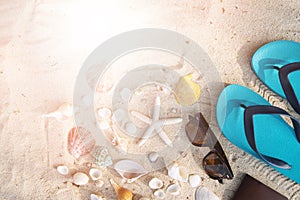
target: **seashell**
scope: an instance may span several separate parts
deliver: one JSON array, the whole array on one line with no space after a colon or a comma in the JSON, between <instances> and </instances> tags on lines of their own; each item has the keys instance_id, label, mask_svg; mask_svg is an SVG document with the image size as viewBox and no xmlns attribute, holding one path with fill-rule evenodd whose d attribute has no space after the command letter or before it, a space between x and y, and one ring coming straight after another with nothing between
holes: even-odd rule
<instances>
[{"instance_id":1,"label":"seashell","mask_svg":"<svg viewBox=\"0 0 300 200\"><path fill-rule=\"evenodd\" d=\"M95 183L96 186L100 188L103 187L104 183L104 181L100 180L96 180Z\"/></svg>"},{"instance_id":2,"label":"seashell","mask_svg":"<svg viewBox=\"0 0 300 200\"><path fill-rule=\"evenodd\" d=\"M119 122L123 121L126 115L126 113L124 109L118 109L114 111L113 115L113 119L118 122Z\"/></svg>"},{"instance_id":3,"label":"seashell","mask_svg":"<svg viewBox=\"0 0 300 200\"><path fill-rule=\"evenodd\" d=\"M161 189L158 189L160 190L156 190L154 193L154 196L159 199L164 199L166 196L165 192Z\"/></svg>"},{"instance_id":4,"label":"seashell","mask_svg":"<svg viewBox=\"0 0 300 200\"><path fill-rule=\"evenodd\" d=\"M131 160L121 160L116 163L115 162L114 168L121 176L121 177L129 183L131 183L133 182L142 176L148 173L141 165Z\"/></svg>"},{"instance_id":5,"label":"seashell","mask_svg":"<svg viewBox=\"0 0 300 200\"><path fill-rule=\"evenodd\" d=\"M151 200L149 198L143 197L138 200Z\"/></svg>"},{"instance_id":6,"label":"seashell","mask_svg":"<svg viewBox=\"0 0 300 200\"><path fill-rule=\"evenodd\" d=\"M89 131L82 127L74 127L69 131L68 136L68 149L69 153L77 159L81 156L84 155L88 154L94 147L95 143L95 140L92 135Z\"/></svg>"},{"instance_id":7,"label":"seashell","mask_svg":"<svg viewBox=\"0 0 300 200\"><path fill-rule=\"evenodd\" d=\"M137 128L133 123L129 122L130 123L126 123L125 129L127 133L128 132L129 134L133 134L137 132Z\"/></svg>"},{"instance_id":8,"label":"seashell","mask_svg":"<svg viewBox=\"0 0 300 200\"><path fill-rule=\"evenodd\" d=\"M167 192L168 193L172 195L176 196L180 194L181 187L176 183L169 185L166 190Z\"/></svg>"},{"instance_id":9,"label":"seashell","mask_svg":"<svg viewBox=\"0 0 300 200\"><path fill-rule=\"evenodd\" d=\"M105 120L111 117L112 113L112 112L109 108L103 107L104 108L99 108L97 112L99 118L103 120Z\"/></svg>"},{"instance_id":10,"label":"seashell","mask_svg":"<svg viewBox=\"0 0 300 200\"><path fill-rule=\"evenodd\" d=\"M64 103L58 107L57 110L54 111L44 115L43 116L47 118L51 118L52 117L60 121L66 120L73 116L73 108L72 104L68 103Z\"/></svg>"},{"instance_id":11,"label":"seashell","mask_svg":"<svg viewBox=\"0 0 300 200\"><path fill-rule=\"evenodd\" d=\"M110 124L106 121L102 121L98 123L98 127L102 130L106 130L110 128Z\"/></svg>"},{"instance_id":12,"label":"seashell","mask_svg":"<svg viewBox=\"0 0 300 200\"><path fill-rule=\"evenodd\" d=\"M162 188L163 184L163 183L160 179L156 178L152 178L149 183L149 187L152 189L158 189Z\"/></svg>"},{"instance_id":13,"label":"seashell","mask_svg":"<svg viewBox=\"0 0 300 200\"><path fill-rule=\"evenodd\" d=\"M182 181L183 182L187 182L188 180L188 174L186 168L178 165L177 163L174 163L168 166L168 175L172 178L176 180Z\"/></svg>"},{"instance_id":14,"label":"seashell","mask_svg":"<svg viewBox=\"0 0 300 200\"><path fill-rule=\"evenodd\" d=\"M84 185L88 183L89 179L89 177L85 174L81 172L77 172L77 173L73 175L73 183L77 185Z\"/></svg>"},{"instance_id":15,"label":"seashell","mask_svg":"<svg viewBox=\"0 0 300 200\"><path fill-rule=\"evenodd\" d=\"M111 179L110 180L110 181L116 192L118 197L118 200L132 200L133 196L133 193L129 190L125 188L121 187Z\"/></svg>"},{"instance_id":16,"label":"seashell","mask_svg":"<svg viewBox=\"0 0 300 200\"><path fill-rule=\"evenodd\" d=\"M189 176L189 182L190 186L194 188L199 186L200 184L200 180L201 182L200 176L196 174L193 174Z\"/></svg>"},{"instance_id":17,"label":"seashell","mask_svg":"<svg viewBox=\"0 0 300 200\"><path fill-rule=\"evenodd\" d=\"M200 86L192 80L193 74L189 74L180 78L180 79L175 89L175 94L177 102L182 105L187 106L194 104L200 97Z\"/></svg>"},{"instance_id":18,"label":"seashell","mask_svg":"<svg viewBox=\"0 0 300 200\"><path fill-rule=\"evenodd\" d=\"M58 166L57 169L58 173L62 175L67 175L69 172L69 170L67 166L61 165L62 166Z\"/></svg>"},{"instance_id":19,"label":"seashell","mask_svg":"<svg viewBox=\"0 0 300 200\"><path fill-rule=\"evenodd\" d=\"M148 158L150 161L151 162L156 162L159 156L160 155L156 152L151 152L150 154L149 152Z\"/></svg>"},{"instance_id":20,"label":"seashell","mask_svg":"<svg viewBox=\"0 0 300 200\"><path fill-rule=\"evenodd\" d=\"M109 166L113 164L112 160L106 147L100 146L96 146L92 154L93 154L94 160L95 158L94 162L97 166L101 167L105 167Z\"/></svg>"},{"instance_id":21,"label":"seashell","mask_svg":"<svg viewBox=\"0 0 300 200\"><path fill-rule=\"evenodd\" d=\"M96 168L91 168L89 172L89 174L93 181L94 179L94 181L100 179L102 176L102 174L100 170Z\"/></svg>"},{"instance_id":22,"label":"seashell","mask_svg":"<svg viewBox=\"0 0 300 200\"><path fill-rule=\"evenodd\" d=\"M220 200L215 194L205 187L200 186L200 187L197 188L195 195L195 200Z\"/></svg>"},{"instance_id":23,"label":"seashell","mask_svg":"<svg viewBox=\"0 0 300 200\"><path fill-rule=\"evenodd\" d=\"M128 101L131 96L131 90L128 88L123 88L120 93L121 98L125 101Z\"/></svg>"},{"instance_id":24,"label":"seashell","mask_svg":"<svg viewBox=\"0 0 300 200\"><path fill-rule=\"evenodd\" d=\"M104 200L104 198L102 196L94 194L91 194L90 196L90 200Z\"/></svg>"}]
</instances>

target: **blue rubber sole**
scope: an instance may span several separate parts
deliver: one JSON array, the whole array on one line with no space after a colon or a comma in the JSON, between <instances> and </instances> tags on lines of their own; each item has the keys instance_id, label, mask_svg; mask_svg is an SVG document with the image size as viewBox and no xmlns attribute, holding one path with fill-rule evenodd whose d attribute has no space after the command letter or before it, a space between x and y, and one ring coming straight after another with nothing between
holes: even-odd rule
<instances>
[{"instance_id":1,"label":"blue rubber sole","mask_svg":"<svg viewBox=\"0 0 300 200\"><path fill-rule=\"evenodd\" d=\"M296 182L300 184L300 161L299 157L300 153L300 146L294 133L294 129L287 124L279 115L256 115L253 117L254 123L254 132L257 148L260 153L283 160L292 166L292 168L287 170L271 166L278 171ZM248 88L238 85L230 85L223 90L218 99L216 111L216 116L218 124L222 132L229 141L243 150L261 160L261 158L252 150L247 141L244 129L244 108L240 105L242 104L246 106L265 105L270 105L269 102L259 95Z\"/></svg>"},{"instance_id":2,"label":"blue rubber sole","mask_svg":"<svg viewBox=\"0 0 300 200\"><path fill-rule=\"evenodd\" d=\"M296 62L300 62L300 43L292 41L286 40L278 40L280 41L275 41L264 45L257 50L253 55L251 63L253 70L259 79L272 90L276 93L286 99L286 97L281 86L278 74L278 70L274 69L273 65L280 68L285 65ZM292 72L288 77L299 101L300 99L300 70Z\"/></svg>"}]
</instances>

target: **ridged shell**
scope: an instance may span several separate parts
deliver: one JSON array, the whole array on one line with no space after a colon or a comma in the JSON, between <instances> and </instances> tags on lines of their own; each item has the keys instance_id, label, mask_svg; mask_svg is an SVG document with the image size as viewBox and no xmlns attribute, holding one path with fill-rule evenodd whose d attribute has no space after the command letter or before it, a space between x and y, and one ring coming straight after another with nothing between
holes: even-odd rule
<instances>
[{"instance_id":1,"label":"ridged shell","mask_svg":"<svg viewBox=\"0 0 300 200\"><path fill-rule=\"evenodd\" d=\"M114 165L114 169L129 183L131 183L136 180L140 177L148 173L141 165L131 160L120 160Z\"/></svg>"},{"instance_id":2,"label":"ridged shell","mask_svg":"<svg viewBox=\"0 0 300 200\"><path fill-rule=\"evenodd\" d=\"M195 200L220 200L215 194L205 187L200 186L200 187L197 188L195 195Z\"/></svg>"},{"instance_id":3,"label":"ridged shell","mask_svg":"<svg viewBox=\"0 0 300 200\"><path fill-rule=\"evenodd\" d=\"M95 140L90 132L84 128L80 127L74 127L69 131L68 138L68 152L73 156L78 159L81 156L88 154L94 148L95 144Z\"/></svg>"},{"instance_id":4,"label":"ridged shell","mask_svg":"<svg viewBox=\"0 0 300 200\"><path fill-rule=\"evenodd\" d=\"M109 166L113 164L112 160L106 147L100 146L96 146L93 152L94 159L94 163L98 166L101 167L105 167Z\"/></svg>"}]
</instances>

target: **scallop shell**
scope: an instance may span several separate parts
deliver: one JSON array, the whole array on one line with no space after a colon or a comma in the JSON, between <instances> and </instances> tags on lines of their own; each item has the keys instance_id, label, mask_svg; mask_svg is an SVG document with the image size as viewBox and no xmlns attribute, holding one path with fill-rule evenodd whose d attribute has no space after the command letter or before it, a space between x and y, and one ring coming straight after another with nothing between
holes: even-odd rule
<instances>
[{"instance_id":1,"label":"scallop shell","mask_svg":"<svg viewBox=\"0 0 300 200\"><path fill-rule=\"evenodd\" d=\"M168 166L168 175L172 178L176 180L182 181L183 182L187 182L188 180L188 174L186 168L182 166L180 166L176 163L172 163L172 164Z\"/></svg>"},{"instance_id":2,"label":"scallop shell","mask_svg":"<svg viewBox=\"0 0 300 200\"><path fill-rule=\"evenodd\" d=\"M141 165L131 160L120 160L114 165L114 169L121 175L121 177L129 183L131 183L133 182L142 176L148 173Z\"/></svg>"},{"instance_id":3,"label":"scallop shell","mask_svg":"<svg viewBox=\"0 0 300 200\"><path fill-rule=\"evenodd\" d=\"M54 111L44 115L44 117L51 117L55 118L60 121L62 121L68 119L73 116L73 108L72 104L68 103L64 103L61 105Z\"/></svg>"},{"instance_id":4,"label":"scallop shell","mask_svg":"<svg viewBox=\"0 0 300 200\"><path fill-rule=\"evenodd\" d=\"M102 176L102 174L100 170L96 168L91 168L89 172L89 174L93 181L94 179L94 181L100 179Z\"/></svg>"},{"instance_id":5,"label":"scallop shell","mask_svg":"<svg viewBox=\"0 0 300 200\"><path fill-rule=\"evenodd\" d=\"M89 179L89 177L85 174L81 172L77 172L77 173L73 175L73 180L74 184L79 185L84 185L88 183Z\"/></svg>"},{"instance_id":6,"label":"scallop shell","mask_svg":"<svg viewBox=\"0 0 300 200\"><path fill-rule=\"evenodd\" d=\"M160 179L156 178L152 178L154 179L151 179L149 183L149 187L152 189L158 189L162 188L163 184L163 183Z\"/></svg>"},{"instance_id":7,"label":"scallop shell","mask_svg":"<svg viewBox=\"0 0 300 200\"><path fill-rule=\"evenodd\" d=\"M196 174L193 174L189 176L189 182L190 186L194 188L199 186L200 184L200 180L201 182L200 176Z\"/></svg>"},{"instance_id":8,"label":"scallop shell","mask_svg":"<svg viewBox=\"0 0 300 200\"><path fill-rule=\"evenodd\" d=\"M71 155L78 159L79 157L87 154L93 149L95 144L95 140L90 132L84 128L80 127L74 127L69 131L68 138L68 150Z\"/></svg>"},{"instance_id":9,"label":"scallop shell","mask_svg":"<svg viewBox=\"0 0 300 200\"><path fill-rule=\"evenodd\" d=\"M133 196L133 193L129 190L125 188L121 187L111 179L110 180L110 181L116 192L118 197L118 200L132 200Z\"/></svg>"},{"instance_id":10,"label":"scallop shell","mask_svg":"<svg viewBox=\"0 0 300 200\"><path fill-rule=\"evenodd\" d=\"M176 196L180 194L181 187L176 183L169 185L166 190L167 192L168 193L172 195Z\"/></svg>"},{"instance_id":11,"label":"scallop shell","mask_svg":"<svg viewBox=\"0 0 300 200\"><path fill-rule=\"evenodd\" d=\"M200 187L197 188L195 195L195 200L220 200L215 194L205 187L200 186Z\"/></svg>"},{"instance_id":12,"label":"scallop shell","mask_svg":"<svg viewBox=\"0 0 300 200\"><path fill-rule=\"evenodd\" d=\"M57 169L58 173L62 175L67 175L69 172L69 170L67 166L61 165L62 166L58 166Z\"/></svg>"},{"instance_id":13,"label":"scallop shell","mask_svg":"<svg viewBox=\"0 0 300 200\"><path fill-rule=\"evenodd\" d=\"M187 106L194 104L199 99L200 95L200 86L192 80L193 76L193 74L189 74L182 77L181 78L178 83L175 90L176 99L178 103L182 105Z\"/></svg>"},{"instance_id":14,"label":"scallop shell","mask_svg":"<svg viewBox=\"0 0 300 200\"><path fill-rule=\"evenodd\" d=\"M160 190L156 190L154 193L154 196L159 199L164 199L166 196L165 192L161 189L158 189Z\"/></svg>"},{"instance_id":15,"label":"scallop shell","mask_svg":"<svg viewBox=\"0 0 300 200\"><path fill-rule=\"evenodd\" d=\"M94 159L94 163L98 166L101 167L105 167L109 166L113 164L112 160L106 147L100 146L96 146L93 152Z\"/></svg>"}]
</instances>

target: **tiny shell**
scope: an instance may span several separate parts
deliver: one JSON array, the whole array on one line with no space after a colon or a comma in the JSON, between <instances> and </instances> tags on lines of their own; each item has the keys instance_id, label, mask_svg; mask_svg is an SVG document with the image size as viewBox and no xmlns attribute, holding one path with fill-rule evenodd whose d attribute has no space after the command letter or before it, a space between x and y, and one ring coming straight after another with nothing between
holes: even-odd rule
<instances>
[{"instance_id":1,"label":"tiny shell","mask_svg":"<svg viewBox=\"0 0 300 200\"><path fill-rule=\"evenodd\" d=\"M215 194L205 187L200 186L200 187L197 188L195 195L195 200L220 200Z\"/></svg>"},{"instance_id":2,"label":"tiny shell","mask_svg":"<svg viewBox=\"0 0 300 200\"><path fill-rule=\"evenodd\" d=\"M172 178L176 180L183 181L183 182L187 182L188 180L188 174L186 168L182 166L180 166L176 163L172 163L172 164L168 166L168 175Z\"/></svg>"},{"instance_id":3,"label":"tiny shell","mask_svg":"<svg viewBox=\"0 0 300 200\"><path fill-rule=\"evenodd\" d=\"M118 200L132 200L133 196L133 193L129 190L125 188L121 187L111 179L110 180L110 181L116 192L118 197Z\"/></svg>"},{"instance_id":4,"label":"tiny shell","mask_svg":"<svg viewBox=\"0 0 300 200\"><path fill-rule=\"evenodd\" d=\"M196 174L193 174L189 176L189 182L190 186L194 188L194 187L198 187L200 184L200 180L201 182L200 176Z\"/></svg>"},{"instance_id":5,"label":"tiny shell","mask_svg":"<svg viewBox=\"0 0 300 200\"><path fill-rule=\"evenodd\" d=\"M62 105L57 108L58 109L54 111L44 115L44 117L51 117L55 118L60 121L66 120L67 119L73 116L73 108L72 104L68 103L63 103Z\"/></svg>"},{"instance_id":6,"label":"tiny shell","mask_svg":"<svg viewBox=\"0 0 300 200\"><path fill-rule=\"evenodd\" d=\"M121 98L125 101L128 101L131 95L131 90L128 88L123 88L120 93Z\"/></svg>"},{"instance_id":7,"label":"tiny shell","mask_svg":"<svg viewBox=\"0 0 300 200\"><path fill-rule=\"evenodd\" d=\"M103 200L102 196L94 194L91 194L90 196L90 200Z\"/></svg>"},{"instance_id":8,"label":"tiny shell","mask_svg":"<svg viewBox=\"0 0 300 200\"><path fill-rule=\"evenodd\" d=\"M163 183L160 179L156 178L152 178L149 183L149 187L152 189L158 189L162 188L163 184Z\"/></svg>"},{"instance_id":9,"label":"tiny shell","mask_svg":"<svg viewBox=\"0 0 300 200\"><path fill-rule=\"evenodd\" d=\"M112 112L109 108L103 107L104 108L99 108L97 113L99 118L103 120L110 118L112 114Z\"/></svg>"},{"instance_id":10,"label":"tiny shell","mask_svg":"<svg viewBox=\"0 0 300 200\"><path fill-rule=\"evenodd\" d=\"M102 176L102 174L100 170L96 168L91 168L89 172L89 174L93 181L94 179L94 181L100 179Z\"/></svg>"},{"instance_id":11,"label":"tiny shell","mask_svg":"<svg viewBox=\"0 0 300 200\"><path fill-rule=\"evenodd\" d=\"M114 168L121 176L121 177L129 183L131 183L133 182L142 176L148 173L141 165L131 160L121 160L116 163L115 162Z\"/></svg>"},{"instance_id":12,"label":"tiny shell","mask_svg":"<svg viewBox=\"0 0 300 200\"><path fill-rule=\"evenodd\" d=\"M126 123L126 128L125 126L126 132L128 132L129 134L133 134L137 132L137 128L133 123L129 122L130 123Z\"/></svg>"},{"instance_id":13,"label":"tiny shell","mask_svg":"<svg viewBox=\"0 0 300 200\"><path fill-rule=\"evenodd\" d=\"M89 179L89 177L85 174L81 172L76 172L78 173L74 174L73 179L74 184L79 185L84 185L88 183Z\"/></svg>"},{"instance_id":14,"label":"tiny shell","mask_svg":"<svg viewBox=\"0 0 300 200\"><path fill-rule=\"evenodd\" d=\"M94 147L95 144L95 140L90 132L84 128L80 127L74 127L69 131L68 138L68 150L71 155L78 159L80 156L88 154Z\"/></svg>"},{"instance_id":15,"label":"tiny shell","mask_svg":"<svg viewBox=\"0 0 300 200\"><path fill-rule=\"evenodd\" d=\"M96 186L100 188L104 185L104 181L100 180L96 180L95 183Z\"/></svg>"},{"instance_id":16,"label":"tiny shell","mask_svg":"<svg viewBox=\"0 0 300 200\"><path fill-rule=\"evenodd\" d=\"M67 166L61 165L63 166L58 166L57 169L58 173L62 175L67 175L69 172L69 170Z\"/></svg>"},{"instance_id":17,"label":"tiny shell","mask_svg":"<svg viewBox=\"0 0 300 200\"><path fill-rule=\"evenodd\" d=\"M109 154L109 153L106 147L100 146L96 146L93 152L94 160L95 158L94 162L97 166L101 167L105 167L109 166L113 164L111 157Z\"/></svg>"},{"instance_id":18,"label":"tiny shell","mask_svg":"<svg viewBox=\"0 0 300 200\"><path fill-rule=\"evenodd\" d=\"M152 152L150 153L149 153L148 157L151 163L152 162L156 162L159 156L160 155L156 152Z\"/></svg>"},{"instance_id":19,"label":"tiny shell","mask_svg":"<svg viewBox=\"0 0 300 200\"><path fill-rule=\"evenodd\" d=\"M177 183L175 183L170 185L169 185L166 190L167 192L168 193L175 196L179 195L180 193L181 188L180 187Z\"/></svg>"},{"instance_id":20,"label":"tiny shell","mask_svg":"<svg viewBox=\"0 0 300 200\"><path fill-rule=\"evenodd\" d=\"M159 199L164 199L166 196L165 192L161 189L158 190L154 192L154 196L158 198Z\"/></svg>"}]
</instances>

